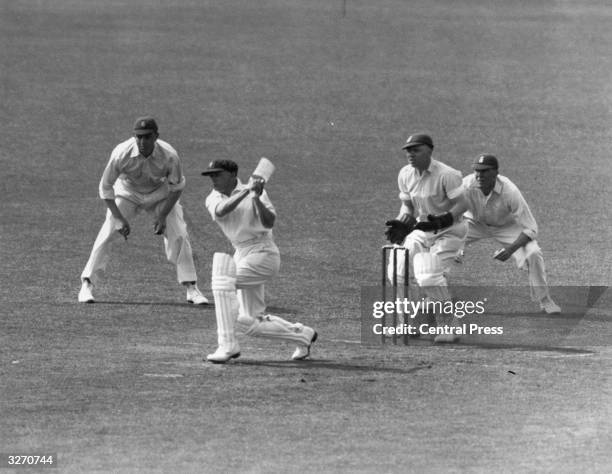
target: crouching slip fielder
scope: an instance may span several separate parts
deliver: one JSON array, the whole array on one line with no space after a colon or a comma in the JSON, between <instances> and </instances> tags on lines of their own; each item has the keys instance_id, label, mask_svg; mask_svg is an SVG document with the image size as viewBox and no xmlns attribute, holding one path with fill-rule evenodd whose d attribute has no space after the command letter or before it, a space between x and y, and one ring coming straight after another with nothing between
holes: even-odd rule
<instances>
[{"instance_id":1,"label":"crouching slip fielder","mask_svg":"<svg viewBox=\"0 0 612 474\"><path fill-rule=\"evenodd\" d=\"M398 216L393 220L388 222L387 237L391 242L407 249L409 253L409 260L416 283L422 290L423 296L432 301L450 301L447 277L454 257L461 244L466 232L465 224L461 218L464 208L462 202L462 180L460 172L445 164L432 158L433 142L429 135L416 134L409 137L403 148L407 152L408 164L400 170L398 177L399 197L402 203ZM447 316L436 314L436 325L453 327L457 324L452 315ZM398 283L401 290L404 280L404 255L398 257ZM455 342L458 338L455 334L437 334L433 342ZM395 263L392 257L387 269L388 279L392 279Z\"/></svg>"},{"instance_id":2,"label":"crouching slip fielder","mask_svg":"<svg viewBox=\"0 0 612 474\"><path fill-rule=\"evenodd\" d=\"M536 221L526 201L517 186L508 178L498 174L498 159L489 153L478 156L473 165L474 172L463 179L465 191L465 199L468 209L464 216L468 226L468 232L465 241L466 245L482 239L493 238L505 247L493 257L503 262L513 257L518 267L527 270L533 300L539 302L541 309L549 314L558 314L562 309L554 303L549 294L542 251L536 240L538 229Z\"/></svg>"},{"instance_id":3,"label":"crouching slip fielder","mask_svg":"<svg viewBox=\"0 0 612 474\"><path fill-rule=\"evenodd\" d=\"M130 220L143 210L154 216L154 233L163 236L167 260L176 265L178 282L186 286L187 302L197 304L208 304L207 298L202 295L196 285L197 279L190 242L179 199L185 186L185 181L180 160L174 147L159 139L157 122L151 117L143 117L136 120L133 131L134 136L116 146L112 152L99 184L99 194L108 207L105 220L96 238L88 261L81 275L82 286L78 296L78 302L94 303L92 289L100 273L104 271L109 260L111 241L121 236L127 240L130 230Z\"/></svg>"},{"instance_id":4,"label":"crouching slip fielder","mask_svg":"<svg viewBox=\"0 0 612 474\"><path fill-rule=\"evenodd\" d=\"M315 330L300 323L291 323L279 317L265 314L264 284L278 274L280 266L280 253L273 239L272 230L276 217L275 210L264 188L265 180L260 176L254 174L245 186L237 177L238 165L230 160L216 160L201 174L211 176L213 189L206 199L206 207L212 218L231 242L235 250L234 257L224 253L215 253L213 258L212 287L214 297L218 336L218 349L207 356L207 360L214 363L223 363L240 356L240 348L234 330L239 329L247 335L282 340L298 344L292 356L292 360L302 360L310 356L310 346L318 338Z\"/></svg>"}]
</instances>

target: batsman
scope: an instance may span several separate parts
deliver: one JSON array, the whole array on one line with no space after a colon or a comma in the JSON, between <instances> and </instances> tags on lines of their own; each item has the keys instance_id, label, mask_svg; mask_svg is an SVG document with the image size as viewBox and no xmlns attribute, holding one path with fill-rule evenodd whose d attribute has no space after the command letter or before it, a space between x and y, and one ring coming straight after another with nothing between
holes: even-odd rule
<instances>
[{"instance_id":1,"label":"batsman","mask_svg":"<svg viewBox=\"0 0 612 474\"><path fill-rule=\"evenodd\" d=\"M264 187L274 170L274 165L263 157L247 183L243 184L237 176L239 166L232 160L214 160L202 174L211 178L213 187L205 202L208 211L235 249L233 257L225 253L215 253L213 257L212 284L217 324L218 346L216 351L207 356L208 362L223 363L240 356L240 348L236 333L237 329L246 335L279 340L296 344L291 360L303 360L309 357L311 346L317 339L317 332L311 327L298 323L291 323L277 316L265 313L265 283L278 274L280 267L280 253L274 241L272 231L276 218L276 212Z\"/></svg>"},{"instance_id":2,"label":"batsman","mask_svg":"<svg viewBox=\"0 0 612 474\"><path fill-rule=\"evenodd\" d=\"M457 250L461 248L467 229L462 217L464 208L462 192L462 177L461 172L437 160L432 158L434 146L432 138L426 134L412 134L402 148L406 152L408 164L401 169L398 176L399 196L401 203L400 211L396 218L386 222L386 237L392 244L405 248L409 253L410 275L415 277L409 286L418 295L431 301L443 303L451 299L448 287L448 275ZM388 263L387 274L391 282L396 268L399 289L403 288L405 270L404 265L405 259L401 252L393 252L398 259L397 266L393 256ZM457 322L452 315L435 314L437 327L454 327ZM454 342L459 339L455 333L437 334L433 342Z\"/></svg>"}]
</instances>

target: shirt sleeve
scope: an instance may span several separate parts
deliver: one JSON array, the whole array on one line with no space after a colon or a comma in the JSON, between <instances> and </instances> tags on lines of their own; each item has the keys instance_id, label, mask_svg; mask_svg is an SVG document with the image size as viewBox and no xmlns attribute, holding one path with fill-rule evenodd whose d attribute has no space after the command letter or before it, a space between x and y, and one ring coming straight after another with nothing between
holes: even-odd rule
<instances>
[{"instance_id":1,"label":"shirt sleeve","mask_svg":"<svg viewBox=\"0 0 612 474\"><path fill-rule=\"evenodd\" d=\"M516 186L506 186L508 193L508 199L509 209L518 224L523 228L522 232L533 240L537 237L538 227L535 219L524 197Z\"/></svg>"},{"instance_id":2,"label":"shirt sleeve","mask_svg":"<svg viewBox=\"0 0 612 474\"><path fill-rule=\"evenodd\" d=\"M120 174L118 167L118 161L120 157L120 152L116 147L111 154L111 156L103 172L99 185L99 195L101 199L115 199L115 195L113 186Z\"/></svg>"},{"instance_id":3,"label":"shirt sleeve","mask_svg":"<svg viewBox=\"0 0 612 474\"><path fill-rule=\"evenodd\" d=\"M445 173L443 181L444 188L449 199L453 200L460 196L464 190L463 181L460 172L453 172L449 173Z\"/></svg>"},{"instance_id":4,"label":"shirt sleeve","mask_svg":"<svg viewBox=\"0 0 612 474\"><path fill-rule=\"evenodd\" d=\"M176 154L171 155L169 174L167 178L168 188L170 192L181 191L185 188L186 180L182 168L182 164L180 160Z\"/></svg>"},{"instance_id":5,"label":"shirt sleeve","mask_svg":"<svg viewBox=\"0 0 612 474\"><path fill-rule=\"evenodd\" d=\"M212 191L207 197L205 201L205 205L213 221L217 221L218 217L215 212L217 207L224 199L220 192Z\"/></svg>"},{"instance_id":6,"label":"shirt sleeve","mask_svg":"<svg viewBox=\"0 0 612 474\"><path fill-rule=\"evenodd\" d=\"M276 211L268 195L266 190L263 190L263 191L260 197L260 200L268 210L270 210L276 217Z\"/></svg>"},{"instance_id":7,"label":"shirt sleeve","mask_svg":"<svg viewBox=\"0 0 612 474\"><path fill-rule=\"evenodd\" d=\"M398 196L401 201L412 201L405 181L405 168L402 168L398 174L398 178L397 179L399 191L400 191Z\"/></svg>"}]
</instances>

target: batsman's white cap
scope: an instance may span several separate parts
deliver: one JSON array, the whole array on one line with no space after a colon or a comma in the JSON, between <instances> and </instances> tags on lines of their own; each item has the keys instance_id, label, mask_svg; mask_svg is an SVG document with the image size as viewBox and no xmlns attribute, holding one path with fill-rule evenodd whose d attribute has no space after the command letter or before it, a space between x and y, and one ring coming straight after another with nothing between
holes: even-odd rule
<instances>
[{"instance_id":1,"label":"batsman's white cap","mask_svg":"<svg viewBox=\"0 0 612 474\"><path fill-rule=\"evenodd\" d=\"M257 166L252 174L258 176L262 178L267 182L275 171L275 167L273 163L269 159L262 157L259 161Z\"/></svg>"}]
</instances>

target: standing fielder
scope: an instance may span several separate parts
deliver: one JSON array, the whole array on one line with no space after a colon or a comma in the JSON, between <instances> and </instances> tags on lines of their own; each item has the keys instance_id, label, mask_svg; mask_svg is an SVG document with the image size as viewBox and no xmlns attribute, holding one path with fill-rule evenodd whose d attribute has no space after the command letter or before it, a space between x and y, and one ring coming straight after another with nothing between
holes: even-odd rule
<instances>
[{"instance_id":1,"label":"standing fielder","mask_svg":"<svg viewBox=\"0 0 612 474\"><path fill-rule=\"evenodd\" d=\"M163 235L167 259L176 265L178 282L186 286L186 298L189 303L208 304L207 298L201 294L196 284L197 279L190 242L179 199L185 186L185 179L177 152L171 145L159 139L158 127L154 117L141 117L136 120L133 131L134 136L116 146L112 152L99 184L99 194L108 207L105 220L96 238L88 261L81 275L82 285L77 301L84 303L94 303L92 290L100 274L104 271L110 257L110 246L112 241L121 235L127 240L130 230L130 222L142 209L153 216L154 234Z\"/></svg>"},{"instance_id":2,"label":"standing fielder","mask_svg":"<svg viewBox=\"0 0 612 474\"><path fill-rule=\"evenodd\" d=\"M414 268L412 274L425 297L434 302L445 302L451 300L447 277L455 255L461 245L467 229L462 219L462 177L459 171L439 161L431 158L434 146L430 135L416 134L410 136L403 148L407 152L408 164L401 169L398 176L399 196L402 204L398 215L394 220L388 221L386 235L391 242L408 250L410 265ZM436 322L439 327L449 328L449 331L437 332L433 342L455 342L458 338L451 329L456 325L453 315L436 314ZM399 288L403 287L405 271L403 255L399 255L397 265ZM388 279L392 280L395 263L391 257L387 270Z\"/></svg>"},{"instance_id":3,"label":"standing fielder","mask_svg":"<svg viewBox=\"0 0 612 474\"><path fill-rule=\"evenodd\" d=\"M264 313L266 308L264 284L278 274L280 266L280 253L273 239L272 230L276 217L275 210L264 188L265 182L273 170L257 168L246 186L237 177L238 165L230 160L215 160L201 175L208 175L212 179L213 189L204 202L212 218L220 227L235 249L233 258L225 253L215 253L213 257L212 281L218 336L218 349L206 358L213 363L223 363L240 356L240 348L234 330L239 329L247 335L282 340L298 344L291 358L296 361L306 359L310 354L310 348L317 338L316 330L299 323L291 323L279 317Z\"/></svg>"},{"instance_id":4,"label":"standing fielder","mask_svg":"<svg viewBox=\"0 0 612 474\"><path fill-rule=\"evenodd\" d=\"M541 310L549 314L559 314L562 310L550 297L542 251L536 240L538 229L536 221L526 201L517 186L508 178L499 174L497 157L489 154L481 154L473 164L474 172L463 179L467 211L464 216L468 226L465 245L483 239L491 238L505 246L493 257L503 262L513 257L518 267L527 270L533 300L539 302ZM458 253L463 256L463 248Z\"/></svg>"}]
</instances>

